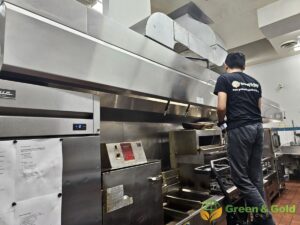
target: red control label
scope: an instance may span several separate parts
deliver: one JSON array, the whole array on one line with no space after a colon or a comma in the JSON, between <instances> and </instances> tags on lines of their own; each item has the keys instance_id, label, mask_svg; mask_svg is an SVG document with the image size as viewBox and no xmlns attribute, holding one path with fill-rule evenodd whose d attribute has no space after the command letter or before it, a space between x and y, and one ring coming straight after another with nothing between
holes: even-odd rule
<instances>
[{"instance_id":1,"label":"red control label","mask_svg":"<svg viewBox=\"0 0 300 225\"><path fill-rule=\"evenodd\" d=\"M133 160L135 159L131 144L129 143L122 143L120 144L124 158L125 161Z\"/></svg>"}]
</instances>

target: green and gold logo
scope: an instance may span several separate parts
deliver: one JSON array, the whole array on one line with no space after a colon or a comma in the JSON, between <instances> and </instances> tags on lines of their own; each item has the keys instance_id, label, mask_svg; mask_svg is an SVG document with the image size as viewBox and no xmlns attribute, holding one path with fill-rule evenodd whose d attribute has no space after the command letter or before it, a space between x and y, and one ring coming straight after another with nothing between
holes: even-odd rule
<instances>
[{"instance_id":1,"label":"green and gold logo","mask_svg":"<svg viewBox=\"0 0 300 225\"><path fill-rule=\"evenodd\" d=\"M223 212L222 207L217 201L213 200L208 200L203 202L201 212L200 210L200 215L203 220L208 221L211 223L221 217Z\"/></svg>"}]
</instances>

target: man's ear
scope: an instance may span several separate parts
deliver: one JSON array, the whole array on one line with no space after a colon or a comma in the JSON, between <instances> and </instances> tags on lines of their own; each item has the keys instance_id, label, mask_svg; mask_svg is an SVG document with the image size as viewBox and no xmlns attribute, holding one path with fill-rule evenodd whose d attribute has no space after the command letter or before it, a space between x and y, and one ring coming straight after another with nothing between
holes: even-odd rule
<instances>
[{"instance_id":1,"label":"man's ear","mask_svg":"<svg viewBox=\"0 0 300 225\"><path fill-rule=\"evenodd\" d=\"M224 63L224 68L226 72L229 68L226 63Z\"/></svg>"}]
</instances>

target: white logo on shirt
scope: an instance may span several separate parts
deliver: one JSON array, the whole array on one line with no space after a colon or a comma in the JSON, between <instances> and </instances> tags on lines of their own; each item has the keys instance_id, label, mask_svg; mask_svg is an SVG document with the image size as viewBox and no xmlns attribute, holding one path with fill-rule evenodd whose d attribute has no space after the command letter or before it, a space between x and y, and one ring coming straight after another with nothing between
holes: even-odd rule
<instances>
[{"instance_id":1,"label":"white logo on shirt","mask_svg":"<svg viewBox=\"0 0 300 225\"><path fill-rule=\"evenodd\" d=\"M258 87L259 89L259 84L255 83L245 83L237 81L233 81L232 84L233 88L234 87L233 91L242 91L255 92L259 92Z\"/></svg>"},{"instance_id":2,"label":"white logo on shirt","mask_svg":"<svg viewBox=\"0 0 300 225\"><path fill-rule=\"evenodd\" d=\"M233 81L232 84L233 87L235 88L239 88L241 84L241 83L237 81Z\"/></svg>"}]
</instances>

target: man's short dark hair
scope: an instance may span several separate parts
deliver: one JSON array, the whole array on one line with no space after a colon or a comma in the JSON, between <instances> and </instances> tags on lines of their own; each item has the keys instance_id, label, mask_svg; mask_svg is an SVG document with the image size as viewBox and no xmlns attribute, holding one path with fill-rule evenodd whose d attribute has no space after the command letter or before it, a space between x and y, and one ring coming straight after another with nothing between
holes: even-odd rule
<instances>
[{"instance_id":1,"label":"man's short dark hair","mask_svg":"<svg viewBox=\"0 0 300 225\"><path fill-rule=\"evenodd\" d=\"M245 68L246 59L244 54L240 52L231 52L233 53L229 53L225 61L225 63L229 68L233 69L235 68L244 70Z\"/></svg>"}]
</instances>

